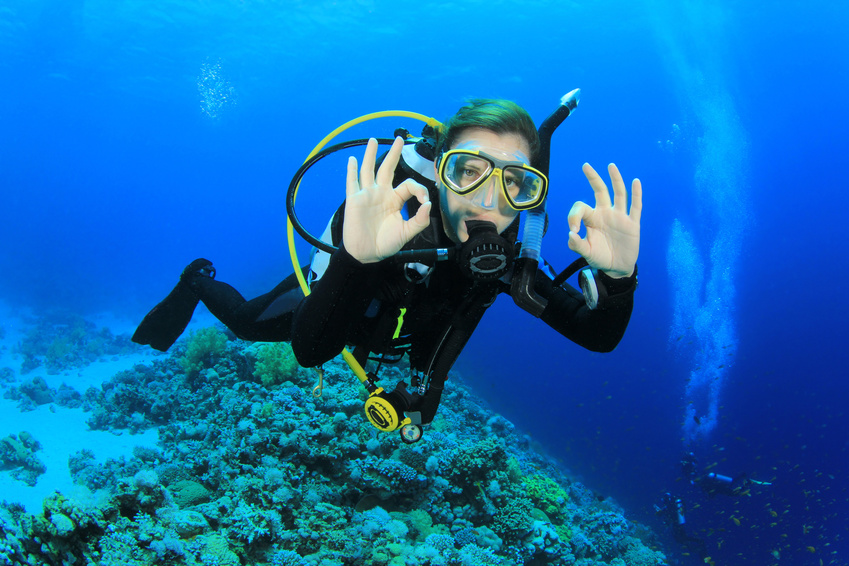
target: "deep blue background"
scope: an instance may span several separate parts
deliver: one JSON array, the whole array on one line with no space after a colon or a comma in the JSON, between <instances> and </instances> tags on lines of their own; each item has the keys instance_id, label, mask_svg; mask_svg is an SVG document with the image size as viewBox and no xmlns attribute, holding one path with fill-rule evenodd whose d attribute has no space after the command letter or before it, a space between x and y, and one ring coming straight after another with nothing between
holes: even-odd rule
<instances>
[{"instance_id":1,"label":"deep blue background","mask_svg":"<svg viewBox=\"0 0 849 566\"><path fill-rule=\"evenodd\" d=\"M847 191L845 163L849 142L846 103L849 50L843 31L849 10L822 2L779 1L766 8L741 7L735 2L695 1L674 9L661 2L524 2L520 11L508 2L338 2L6 0L0 8L0 295L12 308L67 308L84 314L108 310L135 320L165 294L186 262L201 255L215 260L219 275L249 297L266 291L291 271L285 241L283 192L291 175L315 143L337 125L362 113L404 108L445 119L470 95L514 98L540 122L568 89L582 87L582 105L554 136L550 227L543 253L559 269L574 258L565 247L565 215L573 201L593 197L579 170L585 160L600 169L614 160L626 177L640 176L645 190L639 293L629 332L614 354L592 354L574 346L503 298L490 310L458 366L485 397L593 488L620 501L632 517L660 528L650 506L665 490L688 492L678 477L684 393L693 358L669 347L676 273L668 273L666 251L675 217L691 228L703 252L710 246L719 214L696 188L695 171L707 148L698 142L715 125L733 134L734 155L719 164L735 179L747 222L732 269L736 286L737 352L722 393L719 425L707 442L694 446L703 464L728 475L744 472L775 483L739 500L699 500L699 494L685 494L700 506L690 514L691 529L715 529L706 539L717 563L772 564L775 549L785 564L846 564L849 466L846 366ZM317 231L344 194L342 159L320 167L302 191L302 217ZM204 65L219 65L236 96L214 119L201 111L198 83ZM352 136L388 136L403 120L389 120L358 128Z\"/></svg>"}]
</instances>

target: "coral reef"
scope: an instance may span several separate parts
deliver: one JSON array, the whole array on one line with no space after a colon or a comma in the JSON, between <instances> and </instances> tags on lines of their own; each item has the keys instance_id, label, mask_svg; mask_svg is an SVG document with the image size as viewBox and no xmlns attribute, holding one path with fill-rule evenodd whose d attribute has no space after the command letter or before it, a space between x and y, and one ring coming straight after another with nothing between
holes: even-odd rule
<instances>
[{"instance_id":1,"label":"coral reef","mask_svg":"<svg viewBox=\"0 0 849 566\"><path fill-rule=\"evenodd\" d=\"M182 565L366 566L535 565L665 564L664 555L647 547L648 531L627 520L613 501L601 499L530 448L531 442L502 417L493 414L454 376L444 395L439 418L416 446L403 445L396 434L377 433L362 414L362 388L338 359L324 365L325 384L321 398L310 393L311 373L287 363L286 348L247 345L216 330L194 333L167 357L116 375L109 381L86 392L83 400L92 428L141 430L158 427L158 447L136 449L132 457L99 464L88 450L72 455L68 465L76 482L92 491L84 502L56 493L45 501L43 513L32 516L8 502L0 507L0 564Z\"/></svg>"},{"instance_id":2,"label":"coral reef","mask_svg":"<svg viewBox=\"0 0 849 566\"><path fill-rule=\"evenodd\" d=\"M38 406L52 403L71 408L76 408L82 406L82 397L80 393L63 382L57 389L51 389L42 376L36 376L21 383L17 387L13 385L6 388L3 394L4 398L18 400L18 408L22 411L28 411L35 410ZM14 381L13 377L8 381Z\"/></svg>"},{"instance_id":3,"label":"coral reef","mask_svg":"<svg viewBox=\"0 0 849 566\"><path fill-rule=\"evenodd\" d=\"M256 361L254 373L255 377L259 378L262 384L268 387L281 384L287 380L291 380L300 368L289 343L270 343L261 345L256 351Z\"/></svg>"},{"instance_id":4,"label":"coral reef","mask_svg":"<svg viewBox=\"0 0 849 566\"><path fill-rule=\"evenodd\" d=\"M189 335L184 354L181 360L182 369L190 381L190 385L194 385L194 379L202 369L211 367L224 352L226 347L227 337L222 331L215 327L207 327L200 330L191 332Z\"/></svg>"},{"instance_id":5,"label":"coral reef","mask_svg":"<svg viewBox=\"0 0 849 566\"><path fill-rule=\"evenodd\" d=\"M37 376L20 384L18 387L10 387L4 392L4 397L18 401L18 408L23 411L32 410L36 409L40 405L53 403L56 392L49 388L44 378Z\"/></svg>"},{"instance_id":6,"label":"coral reef","mask_svg":"<svg viewBox=\"0 0 849 566\"><path fill-rule=\"evenodd\" d=\"M35 484L39 475L45 473L46 467L34 453L41 449L41 445L29 432L23 431L16 435L12 434L0 440L0 469L11 470L12 476L31 486Z\"/></svg>"},{"instance_id":7,"label":"coral reef","mask_svg":"<svg viewBox=\"0 0 849 566\"><path fill-rule=\"evenodd\" d=\"M553 480L545 475L539 473L535 473L522 478L527 494L536 505L536 507L549 516L556 518L560 516L565 504L569 499L568 493Z\"/></svg>"},{"instance_id":8,"label":"coral reef","mask_svg":"<svg viewBox=\"0 0 849 566\"><path fill-rule=\"evenodd\" d=\"M35 320L14 351L22 356L21 374L25 374L42 365L46 366L48 373L52 374L67 369L86 366L101 357L121 355L136 351L140 348L129 340L129 336L123 335L115 336L108 327L97 328L95 324L77 315L55 310Z\"/></svg>"}]
</instances>

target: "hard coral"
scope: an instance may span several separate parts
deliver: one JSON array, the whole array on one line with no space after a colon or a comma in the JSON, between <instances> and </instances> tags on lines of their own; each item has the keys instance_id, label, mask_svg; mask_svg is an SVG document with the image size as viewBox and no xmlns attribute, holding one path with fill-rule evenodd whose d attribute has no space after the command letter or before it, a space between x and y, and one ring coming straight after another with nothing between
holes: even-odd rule
<instances>
[{"instance_id":1,"label":"hard coral","mask_svg":"<svg viewBox=\"0 0 849 566\"><path fill-rule=\"evenodd\" d=\"M300 555L293 551L289 550L281 550L272 555L271 560L271 566L307 566L307 563Z\"/></svg>"},{"instance_id":2,"label":"hard coral","mask_svg":"<svg viewBox=\"0 0 849 566\"><path fill-rule=\"evenodd\" d=\"M130 426L135 412L151 424L161 414L158 450L135 450L132 458L96 463L91 453L76 453L69 462L76 479L111 492L105 502L106 531L89 535L84 543L102 554L82 557L102 566L147 566L155 562L193 566L236 566L240 564L268 564L280 566L362 564L366 566L416 564L431 566L462 566L594 563L603 548L605 562L652 559L618 509L582 495L590 494L531 449L530 443L455 382L442 400L449 425L441 432L429 430L419 445L399 447L397 436L377 434L363 419L357 381L345 372L339 359L325 364L325 390L319 400L295 384L263 388L250 348L232 340L192 378L185 376L181 347L175 348L171 356L114 377L90 403L111 426ZM42 522L43 530L57 540L85 535L73 514L58 509ZM55 564L80 560L80 554L59 557L34 545L25 549L8 548L7 556L31 552L33 561ZM0 537L13 532L0 524Z\"/></svg>"},{"instance_id":3,"label":"hard coral","mask_svg":"<svg viewBox=\"0 0 849 566\"><path fill-rule=\"evenodd\" d=\"M500 507L496 513L493 523L492 528L496 533L506 540L520 540L529 532L532 522L531 514L533 506L530 500L525 498L512 498L507 500L506 504Z\"/></svg>"},{"instance_id":4,"label":"hard coral","mask_svg":"<svg viewBox=\"0 0 849 566\"><path fill-rule=\"evenodd\" d=\"M232 551L227 539L219 534L210 534L212 535L201 536L196 539L201 544L201 556L202 564L206 565L229 566L239 566L240 562L238 555Z\"/></svg>"},{"instance_id":5,"label":"hard coral","mask_svg":"<svg viewBox=\"0 0 849 566\"><path fill-rule=\"evenodd\" d=\"M595 509L585 519L581 528L591 542L595 550L608 560L622 552L623 542L632 527L620 512Z\"/></svg>"},{"instance_id":6,"label":"hard coral","mask_svg":"<svg viewBox=\"0 0 849 566\"><path fill-rule=\"evenodd\" d=\"M0 505L0 564L25 564L27 552L25 546L27 541L21 519L25 514L24 508L19 504L10 504L4 501Z\"/></svg>"},{"instance_id":7,"label":"hard coral","mask_svg":"<svg viewBox=\"0 0 849 566\"><path fill-rule=\"evenodd\" d=\"M466 487L473 487L476 483L486 480L492 472L506 470L507 456L503 446L499 441L493 438L488 438L477 443L467 450L456 452L452 464L450 479L460 485Z\"/></svg>"},{"instance_id":8,"label":"hard coral","mask_svg":"<svg viewBox=\"0 0 849 566\"><path fill-rule=\"evenodd\" d=\"M622 558L625 564L629 566L657 566L666 564L665 556L660 552L655 551L645 546L638 539L627 536L623 544L627 546Z\"/></svg>"},{"instance_id":9,"label":"hard coral","mask_svg":"<svg viewBox=\"0 0 849 566\"><path fill-rule=\"evenodd\" d=\"M156 473L150 470L141 470L131 478L123 478L119 480L114 498L121 515L125 517L132 517L139 513L154 514L156 510L170 501L170 495L160 483Z\"/></svg>"},{"instance_id":10,"label":"hard coral","mask_svg":"<svg viewBox=\"0 0 849 566\"><path fill-rule=\"evenodd\" d=\"M552 479L542 474L533 474L523 478L523 483L527 494L540 510L552 517L559 517L563 507L569 499L568 493Z\"/></svg>"},{"instance_id":11,"label":"hard coral","mask_svg":"<svg viewBox=\"0 0 849 566\"><path fill-rule=\"evenodd\" d=\"M55 492L43 501L43 513L32 517L28 523L29 528L28 537L35 541L40 541L40 555L60 563L64 560L68 563L90 563L96 551L96 546L92 543L104 533L107 527L107 522L104 510L93 505L85 505Z\"/></svg>"},{"instance_id":12,"label":"hard coral","mask_svg":"<svg viewBox=\"0 0 849 566\"><path fill-rule=\"evenodd\" d=\"M508 564L503 558L495 554L491 548L482 548L471 544L463 547L459 552L460 562L461 566L498 566Z\"/></svg>"},{"instance_id":13,"label":"hard coral","mask_svg":"<svg viewBox=\"0 0 849 566\"><path fill-rule=\"evenodd\" d=\"M240 501L229 520L229 529L234 536L250 544L260 539L269 538L281 531L281 518L279 513L272 509L266 510Z\"/></svg>"},{"instance_id":14,"label":"hard coral","mask_svg":"<svg viewBox=\"0 0 849 566\"><path fill-rule=\"evenodd\" d=\"M295 530L298 536L297 550L305 554L318 552L322 546L326 546L332 550L340 551L345 549L354 537L344 535L351 517L344 509L328 503L318 503L311 510L302 510L295 519Z\"/></svg>"},{"instance_id":15,"label":"hard coral","mask_svg":"<svg viewBox=\"0 0 849 566\"><path fill-rule=\"evenodd\" d=\"M16 348L23 358L21 372L26 373L43 364L47 366L48 373L54 374L63 369L86 366L102 356L133 352L137 348L126 335L114 336L110 330L104 327L98 330L95 324L85 320L78 315L60 312L53 312L42 318L28 331Z\"/></svg>"},{"instance_id":16,"label":"hard coral","mask_svg":"<svg viewBox=\"0 0 849 566\"><path fill-rule=\"evenodd\" d=\"M18 436L10 435L0 440L0 467L7 468L12 468L12 476L19 480L23 481L28 485L33 486L37 483L38 476L46 472L46 467L34 453L42 447L27 431L22 431Z\"/></svg>"},{"instance_id":17,"label":"hard coral","mask_svg":"<svg viewBox=\"0 0 849 566\"><path fill-rule=\"evenodd\" d=\"M36 405L43 405L54 401L54 391L49 388L43 377L37 376L30 380L21 384L19 390L22 396Z\"/></svg>"},{"instance_id":18,"label":"hard coral","mask_svg":"<svg viewBox=\"0 0 849 566\"><path fill-rule=\"evenodd\" d=\"M164 376L145 366L138 365L131 369L119 372L110 380L101 384L100 388L90 387L84 394L83 409L92 413L87 422L93 430L108 430L116 428L128 428L133 432L139 432L150 427L167 423L193 413L192 394L182 378L166 380Z\"/></svg>"},{"instance_id":19,"label":"hard coral","mask_svg":"<svg viewBox=\"0 0 849 566\"><path fill-rule=\"evenodd\" d=\"M174 528L180 536L187 537L196 535L207 529L209 525L206 519L202 514L195 511L187 510L181 510L174 514L172 520Z\"/></svg>"},{"instance_id":20,"label":"hard coral","mask_svg":"<svg viewBox=\"0 0 849 566\"><path fill-rule=\"evenodd\" d=\"M193 506L210 500L210 492L201 484L195 481L189 480L179 480L168 488L172 495L176 504L182 508Z\"/></svg>"}]
</instances>

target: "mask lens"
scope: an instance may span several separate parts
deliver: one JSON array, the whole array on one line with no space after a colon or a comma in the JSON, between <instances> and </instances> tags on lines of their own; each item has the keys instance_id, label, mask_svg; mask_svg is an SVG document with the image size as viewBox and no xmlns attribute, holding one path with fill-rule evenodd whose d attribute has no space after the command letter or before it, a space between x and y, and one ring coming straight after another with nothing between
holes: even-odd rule
<instances>
[{"instance_id":1,"label":"mask lens","mask_svg":"<svg viewBox=\"0 0 849 566\"><path fill-rule=\"evenodd\" d=\"M452 150L445 154L439 173L441 180L450 190L460 195L470 195L489 180L494 175L501 180L504 195L512 208L522 210L534 207L544 199L547 191L547 179L526 165L502 161L478 151ZM481 206L488 208L495 204L489 203Z\"/></svg>"},{"instance_id":2,"label":"mask lens","mask_svg":"<svg viewBox=\"0 0 849 566\"><path fill-rule=\"evenodd\" d=\"M512 203L520 207L526 207L537 204L542 198L544 194L545 180L539 175L529 170L519 167L509 166L504 169L503 176L505 189Z\"/></svg>"},{"instance_id":3,"label":"mask lens","mask_svg":"<svg viewBox=\"0 0 849 566\"><path fill-rule=\"evenodd\" d=\"M443 180L452 190L461 195L469 193L479 186L490 174L494 168L489 160L477 155L456 153L448 156L445 166Z\"/></svg>"}]
</instances>

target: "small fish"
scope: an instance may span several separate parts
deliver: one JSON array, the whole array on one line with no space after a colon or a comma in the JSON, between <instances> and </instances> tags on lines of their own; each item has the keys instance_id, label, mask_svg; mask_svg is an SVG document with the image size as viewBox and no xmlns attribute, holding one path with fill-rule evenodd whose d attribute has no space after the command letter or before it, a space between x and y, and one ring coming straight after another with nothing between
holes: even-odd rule
<instances>
[{"instance_id":1,"label":"small fish","mask_svg":"<svg viewBox=\"0 0 849 566\"><path fill-rule=\"evenodd\" d=\"M739 526L741 525L741 521L737 518L733 516L732 515L731 519L735 524L735 525Z\"/></svg>"},{"instance_id":2,"label":"small fish","mask_svg":"<svg viewBox=\"0 0 849 566\"><path fill-rule=\"evenodd\" d=\"M815 547L811 546L807 546L807 551L811 553L816 553L816 551Z\"/></svg>"}]
</instances>

